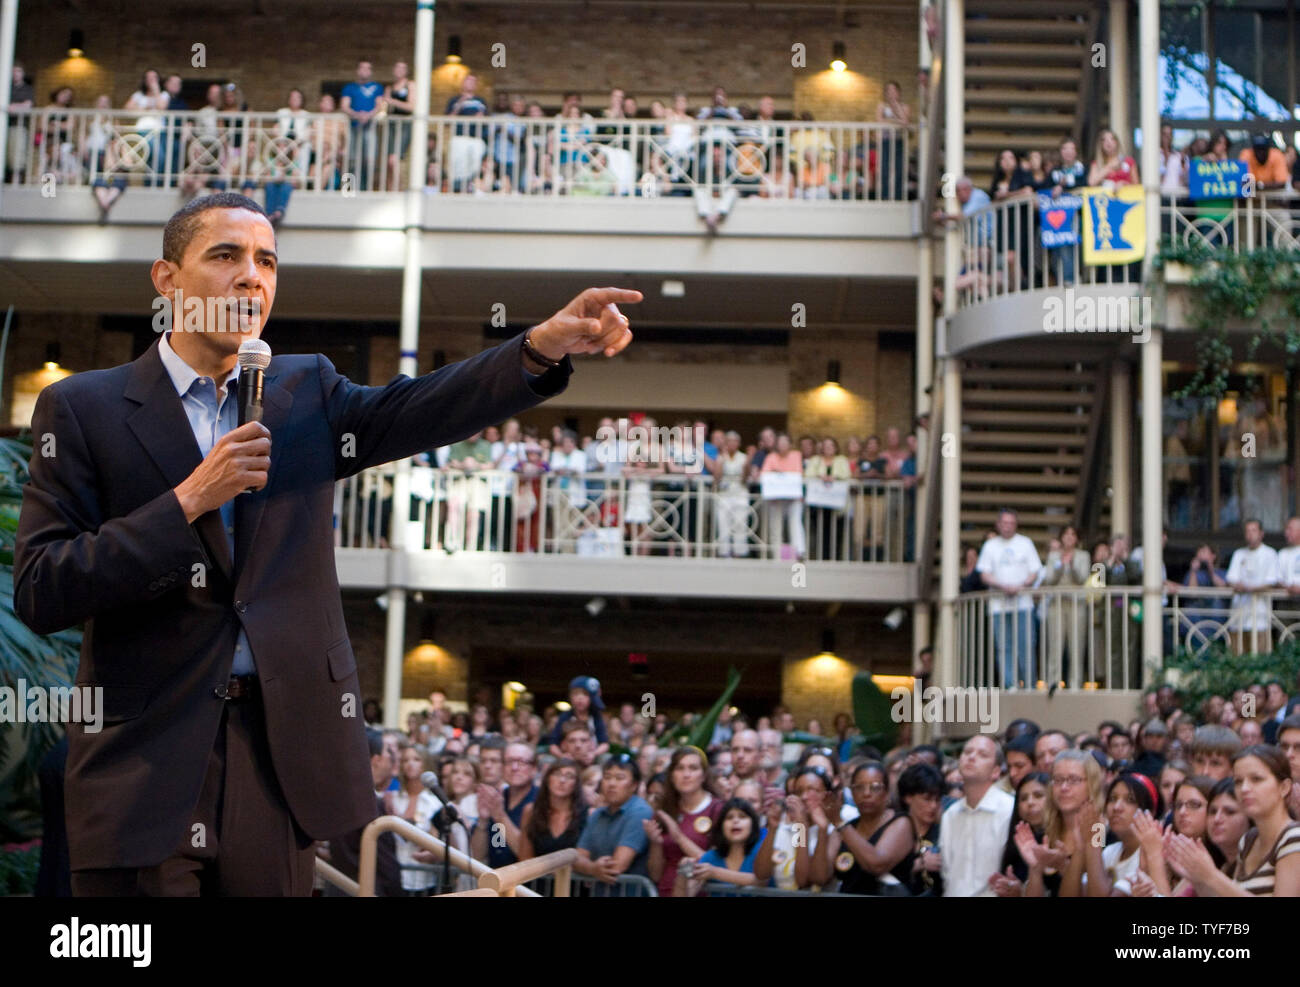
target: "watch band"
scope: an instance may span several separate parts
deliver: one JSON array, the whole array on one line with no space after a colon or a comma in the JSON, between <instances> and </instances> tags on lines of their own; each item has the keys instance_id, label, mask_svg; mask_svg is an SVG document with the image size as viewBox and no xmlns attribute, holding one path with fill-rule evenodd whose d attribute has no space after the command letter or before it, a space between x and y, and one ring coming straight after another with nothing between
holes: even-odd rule
<instances>
[{"instance_id":1,"label":"watch band","mask_svg":"<svg viewBox=\"0 0 1300 987\"><path fill-rule=\"evenodd\" d=\"M557 368L561 365L561 361L551 359L542 354L535 348L531 342L531 332L534 331L530 328L524 335L522 344L522 348L525 355L535 363L551 369Z\"/></svg>"}]
</instances>

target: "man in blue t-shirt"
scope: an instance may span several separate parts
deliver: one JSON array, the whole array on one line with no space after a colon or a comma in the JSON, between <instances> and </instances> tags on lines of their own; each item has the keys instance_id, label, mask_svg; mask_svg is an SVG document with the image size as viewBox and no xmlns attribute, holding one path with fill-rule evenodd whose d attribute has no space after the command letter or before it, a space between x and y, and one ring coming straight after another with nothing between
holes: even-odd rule
<instances>
[{"instance_id":1,"label":"man in blue t-shirt","mask_svg":"<svg viewBox=\"0 0 1300 987\"><path fill-rule=\"evenodd\" d=\"M648 877L647 863L649 842L644 823L654 818L654 811L646 801L635 794L642 776L635 757L629 754L619 754L605 764L600 789L606 804L590 816L577 843L578 857L575 868L579 873L594 877L608 885L613 885L620 874L628 874ZM597 884L596 894L603 889Z\"/></svg>"},{"instance_id":2,"label":"man in blue t-shirt","mask_svg":"<svg viewBox=\"0 0 1300 987\"><path fill-rule=\"evenodd\" d=\"M344 87L339 107L351 120L351 141L348 157L348 167L356 177L359 189L368 190L376 151L374 118L379 111L384 85L373 79L372 66L368 60L360 60L357 65L356 80Z\"/></svg>"}]
</instances>

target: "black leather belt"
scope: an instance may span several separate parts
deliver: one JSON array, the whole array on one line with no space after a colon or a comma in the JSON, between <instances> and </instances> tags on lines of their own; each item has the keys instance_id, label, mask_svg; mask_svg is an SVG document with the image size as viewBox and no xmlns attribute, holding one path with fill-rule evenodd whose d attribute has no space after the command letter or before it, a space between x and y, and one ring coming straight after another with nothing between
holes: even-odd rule
<instances>
[{"instance_id":1,"label":"black leather belt","mask_svg":"<svg viewBox=\"0 0 1300 987\"><path fill-rule=\"evenodd\" d=\"M250 702L258 692L259 687L257 675L232 675L225 685L217 686L214 690L214 695L229 702Z\"/></svg>"}]
</instances>

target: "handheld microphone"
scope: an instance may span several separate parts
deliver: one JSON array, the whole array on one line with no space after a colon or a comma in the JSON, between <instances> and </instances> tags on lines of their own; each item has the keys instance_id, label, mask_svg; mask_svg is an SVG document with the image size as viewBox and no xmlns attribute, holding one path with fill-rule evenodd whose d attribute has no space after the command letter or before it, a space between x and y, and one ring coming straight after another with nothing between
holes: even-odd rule
<instances>
[{"instance_id":1,"label":"handheld microphone","mask_svg":"<svg viewBox=\"0 0 1300 987\"><path fill-rule=\"evenodd\" d=\"M442 802L442 806L437 815L442 816L447 828L459 820L460 814L452 799L441 786L435 773L431 771L424 771L420 777L421 783Z\"/></svg>"},{"instance_id":2,"label":"handheld microphone","mask_svg":"<svg viewBox=\"0 0 1300 987\"><path fill-rule=\"evenodd\" d=\"M260 339L248 339L242 343L238 351L239 381L238 387L239 393L238 425L241 426L251 421L261 421L263 413L263 392L265 371L269 366L272 354L269 345Z\"/></svg>"}]
</instances>

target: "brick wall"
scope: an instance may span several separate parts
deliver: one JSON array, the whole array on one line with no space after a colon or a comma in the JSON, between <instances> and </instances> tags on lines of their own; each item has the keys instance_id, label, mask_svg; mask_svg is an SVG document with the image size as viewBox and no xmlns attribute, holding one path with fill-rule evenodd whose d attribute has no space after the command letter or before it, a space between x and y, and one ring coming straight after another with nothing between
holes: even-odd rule
<instances>
[{"instance_id":1,"label":"brick wall","mask_svg":"<svg viewBox=\"0 0 1300 987\"><path fill-rule=\"evenodd\" d=\"M916 11L908 10L853 11L838 25L833 10L764 9L762 3L742 8L589 7L576 3L539 5L461 4L436 11L434 108L440 110L466 70L476 71L485 90L521 91L552 106L566 89L582 91L587 107L598 110L615 84L638 96L642 105L685 89L694 109L717 84L727 86L733 105L754 104L762 94L775 96L779 111L810 111L819 119L872 119L885 79L899 80L906 100L915 105ZM261 15L245 3L235 18L219 3L207 11L189 4L177 8L163 0L144 9L122 4L85 4L79 23L86 35L86 59L65 58L71 16L66 4L33 0L20 5L16 55L33 75L42 102L52 88L66 83L77 89L77 105L88 106L104 91L121 107L148 66L192 78L230 80L239 83L252 110L273 110L283 105L288 88L299 87L310 97L319 93L322 82L351 79L359 57L372 59L377 77L386 81L395 60L413 61L414 5L389 3L266 4ZM844 40L850 72L832 74L827 69L834 40ZM449 35L461 36L464 66L444 65ZM805 67L792 66L794 44L805 45ZM491 64L495 44L504 45L504 66ZM204 67L195 67L194 45L203 45Z\"/></svg>"}]
</instances>

